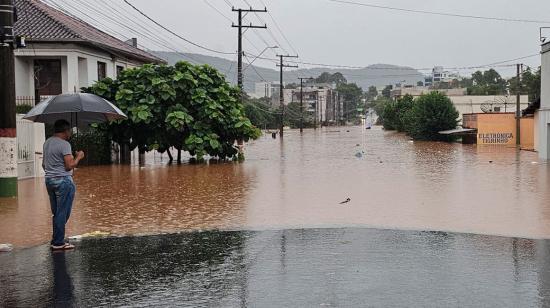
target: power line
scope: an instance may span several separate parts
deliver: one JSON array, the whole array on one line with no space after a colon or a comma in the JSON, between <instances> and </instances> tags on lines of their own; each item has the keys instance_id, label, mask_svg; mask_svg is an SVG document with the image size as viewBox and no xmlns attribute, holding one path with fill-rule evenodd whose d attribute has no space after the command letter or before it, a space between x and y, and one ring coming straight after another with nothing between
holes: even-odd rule
<instances>
[{"instance_id":1,"label":"power line","mask_svg":"<svg viewBox=\"0 0 550 308\"><path fill-rule=\"evenodd\" d=\"M367 7L390 10L407 12L412 13L416 13L423 14L444 16L453 17L474 19L483 20L489 20L511 22L534 23L542 23L549 24L550 21L544 20L518 19L514 18L495 17L472 15L460 14L441 12L421 10L387 6L371 4L360 2L344 0L326 0L328 1L336 3L352 5Z\"/></svg>"},{"instance_id":2,"label":"power line","mask_svg":"<svg viewBox=\"0 0 550 308\"><path fill-rule=\"evenodd\" d=\"M294 60L288 60L287 62L291 63L332 68L360 69L373 70L415 70L420 71L431 70L434 68L424 68L390 67L379 67L357 66L331 64L317 63ZM481 68L494 67L508 67L513 65L511 64L504 65L504 63L512 62L533 57L541 55L538 53L512 59L481 65L466 66L460 67L443 67L443 69L452 70L465 70ZM275 60L277 59L262 57L257 58L268 60Z\"/></svg>"},{"instance_id":3,"label":"power line","mask_svg":"<svg viewBox=\"0 0 550 308\"><path fill-rule=\"evenodd\" d=\"M268 11L268 14L276 27L283 38L287 43L292 50L294 54L298 54L298 53L294 47L290 42L276 21L272 14ZM263 0L260 0L261 3L265 6L267 6Z\"/></svg>"},{"instance_id":4,"label":"power line","mask_svg":"<svg viewBox=\"0 0 550 308\"><path fill-rule=\"evenodd\" d=\"M103 22L97 20L102 17L102 21L110 22L120 26L126 29L142 38L146 38L155 45L171 50L177 53L198 63L200 62L191 56L183 53L178 50L165 41L160 38L158 34L153 33L149 35L139 31L136 28L128 26L117 19L109 15L107 15L102 11L90 6L85 2L84 2L81 10L71 5L69 5L72 9L87 17L96 22L96 26L102 27L106 29L110 29L110 31L115 32L115 31L106 26ZM52 0L50 2L67 14L77 19L82 20L82 19L76 16L67 10L61 5ZM86 13L91 13L92 15L96 15L97 19ZM83 10L87 7L89 11L85 12ZM121 16L125 16L125 14L120 14Z\"/></svg>"},{"instance_id":5,"label":"power line","mask_svg":"<svg viewBox=\"0 0 550 308\"><path fill-rule=\"evenodd\" d=\"M263 82L267 82L268 81L264 79L262 75L258 72L255 66L251 65L251 61L250 60L246 54L247 53L243 53L243 54L245 58L249 64L249 67L253 67L252 68L257 75L257 76L261 77L260 78Z\"/></svg>"},{"instance_id":6,"label":"power line","mask_svg":"<svg viewBox=\"0 0 550 308\"><path fill-rule=\"evenodd\" d=\"M235 54L235 52L227 52L216 50L203 46L188 39L178 34L164 26L149 16L133 5L127 0L123 0L124 2L135 10L149 20L166 31L186 42L192 45L208 51L220 54L231 55Z\"/></svg>"}]
</instances>

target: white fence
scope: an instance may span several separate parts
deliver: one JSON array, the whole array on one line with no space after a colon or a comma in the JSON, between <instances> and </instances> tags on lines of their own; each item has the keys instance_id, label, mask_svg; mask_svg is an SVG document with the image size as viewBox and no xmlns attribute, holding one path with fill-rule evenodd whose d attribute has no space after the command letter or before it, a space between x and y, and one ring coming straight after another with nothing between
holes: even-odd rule
<instances>
[{"instance_id":1,"label":"white fence","mask_svg":"<svg viewBox=\"0 0 550 308\"><path fill-rule=\"evenodd\" d=\"M17 115L17 148L18 178L23 179L35 177L43 175L41 167L42 161L42 147L45 139L44 130L44 125L40 123L34 123L30 121L22 119L23 115Z\"/></svg>"}]
</instances>

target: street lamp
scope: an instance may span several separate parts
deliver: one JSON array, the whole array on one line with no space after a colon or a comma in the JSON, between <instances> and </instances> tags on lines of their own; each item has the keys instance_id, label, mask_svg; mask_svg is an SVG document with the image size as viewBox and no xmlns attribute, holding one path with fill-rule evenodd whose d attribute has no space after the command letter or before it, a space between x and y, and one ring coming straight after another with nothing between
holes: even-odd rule
<instances>
[{"instance_id":1,"label":"street lamp","mask_svg":"<svg viewBox=\"0 0 550 308\"><path fill-rule=\"evenodd\" d=\"M260 52L260 54L255 57L243 70L244 71L250 66L251 66L254 61L260 57L264 53L269 49L276 49L280 47L276 46L269 46L265 48L264 49L264 50Z\"/></svg>"}]
</instances>

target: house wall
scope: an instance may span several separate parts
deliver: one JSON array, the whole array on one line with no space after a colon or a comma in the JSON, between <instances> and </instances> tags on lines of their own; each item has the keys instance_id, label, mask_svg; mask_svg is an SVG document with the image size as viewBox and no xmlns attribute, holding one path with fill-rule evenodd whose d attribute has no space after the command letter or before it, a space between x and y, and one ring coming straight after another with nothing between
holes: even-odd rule
<instances>
[{"instance_id":1,"label":"house wall","mask_svg":"<svg viewBox=\"0 0 550 308\"><path fill-rule=\"evenodd\" d=\"M477 115L477 125L478 133L477 142L478 144L497 145L515 145L516 141L516 128L515 113L484 113Z\"/></svg>"},{"instance_id":2,"label":"house wall","mask_svg":"<svg viewBox=\"0 0 550 308\"><path fill-rule=\"evenodd\" d=\"M34 96L34 81L32 73L34 69L34 67L31 59L27 58L19 57L15 57L15 68L16 84L15 82L17 96Z\"/></svg>"},{"instance_id":3,"label":"house wall","mask_svg":"<svg viewBox=\"0 0 550 308\"><path fill-rule=\"evenodd\" d=\"M538 135L537 150L541 159L550 159L550 93L550 43L547 43L542 46L541 65L541 107L538 112L537 125Z\"/></svg>"},{"instance_id":4,"label":"house wall","mask_svg":"<svg viewBox=\"0 0 550 308\"><path fill-rule=\"evenodd\" d=\"M81 87L92 85L98 79L97 62L100 61L106 63L106 73L107 77L116 78L116 67L121 66L125 68L137 67L142 64L124 59L114 58L108 53L100 49L95 49L74 44L46 43L29 44L26 49L16 49L15 53L16 83L16 96L30 96L34 95L34 59L54 58L61 59L62 83L62 92L65 93L79 92Z\"/></svg>"},{"instance_id":5,"label":"house wall","mask_svg":"<svg viewBox=\"0 0 550 308\"><path fill-rule=\"evenodd\" d=\"M534 151L539 151L539 131L538 127L539 123L539 113L537 109L534 114L534 121L533 125L534 127Z\"/></svg>"},{"instance_id":6,"label":"house wall","mask_svg":"<svg viewBox=\"0 0 550 308\"><path fill-rule=\"evenodd\" d=\"M480 108L484 103L491 102L506 102L506 110L502 105L500 112L516 112L516 96L505 97L507 96L449 96L455 107L459 113L462 119L463 114L472 113L481 113L484 111ZM520 95L520 108L523 109L528 106L528 95Z\"/></svg>"},{"instance_id":7,"label":"house wall","mask_svg":"<svg viewBox=\"0 0 550 308\"><path fill-rule=\"evenodd\" d=\"M534 118L532 117L525 117L520 119L520 148L524 150L534 150Z\"/></svg>"}]
</instances>

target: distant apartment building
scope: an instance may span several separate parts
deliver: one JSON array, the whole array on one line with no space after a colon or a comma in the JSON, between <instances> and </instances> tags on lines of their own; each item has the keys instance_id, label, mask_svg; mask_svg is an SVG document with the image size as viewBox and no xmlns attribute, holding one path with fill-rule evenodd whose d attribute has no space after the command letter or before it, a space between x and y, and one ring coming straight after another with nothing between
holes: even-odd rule
<instances>
[{"instance_id":1,"label":"distant apartment building","mask_svg":"<svg viewBox=\"0 0 550 308\"><path fill-rule=\"evenodd\" d=\"M327 125L343 120L343 104L333 84L309 84L301 90L299 87L295 89L284 89L284 104L287 105L293 102L300 102L301 96L304 108L304 112L306 112L313 116L314 120L318 123L323 123Z\"/></svg>"},{"instance_id":2,"label":"distant apartment building","mask_svg":"<svg viewBox=\"0 0 550 308\"><path fill-rule=\"evenodd\" d=\"M459 74L458 73L444 70L444 68L440 66L437 66L432 69L432 74L431 79L432 83L449 82L453 81L452 80L460 78Z\"/></svg>"},{"instance_id":3,"label":"distant apartment building","mask_svg":"<svg viewBox=\"0 0 550 308\"><path fill-rule=\"evenodd\" d=\"M278 82L259 82L255 83L255 91L252 93L250 93L251 96L257 98L263 98L267 97L270 98L274 96L278 96L279 95L280 87L280 83Z\"/></svg>"}]
</instances>

